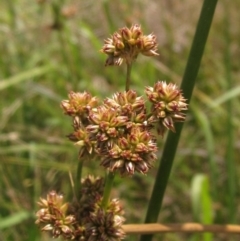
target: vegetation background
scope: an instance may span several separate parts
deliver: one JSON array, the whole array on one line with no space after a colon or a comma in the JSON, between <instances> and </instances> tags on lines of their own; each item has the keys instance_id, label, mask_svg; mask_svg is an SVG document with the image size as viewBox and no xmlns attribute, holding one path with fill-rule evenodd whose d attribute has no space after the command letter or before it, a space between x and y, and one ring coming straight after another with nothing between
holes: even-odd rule
<instances>
[{"instance_id":1,"label":"vegetation background","mask_svg":"<svg viewBox=\"0 0 240 241\"><path fill-rule=\"evenodd\" d=\"M139 94L143 94L145 85L153 85L158 79L180 84L188 56L200 11L202 2L197 0L184 0L180 1L166 0L158 1L148 0L118 1L100 0L45 0L32 1L24 0L2 0L0 4L0 194L0 240L28 241L37 240L49 241L51 238L41 233L34 223L37 199L53 189L63 193L70 202L72 195L70 173L74 176L77 165L77 149L65 138L71 131L70 119L63 114L59 106L61 100L66 99L69 91L86 91L103 98L124 89L125 66L104 68L105 56L99 52L104 39L121 27L137 23L141 24L145 34L154 33L158 39L160 56L156 58L139 57L133 67L132 86ZM163 223L181 223L195 221L203 223L240 223L240 192L239 186L240 164L239 160L240 138L240 98L240 50L239 46L240 40L239 16L240 1L221 0L218 4L198 76L197 82L175 160L159 219ZM126 213L127 223L140 223L144 221L146 209L158 163L147 176L136 175L131 178L116 178L113 196L121 199ZM184 234L172 234L156 235L155 240L167 241L184 240L194 241L201 240L238 240L236 235L228 236L221 234L212 235ZM88 163L84 170L85 174L105 175L103 170L98 168L98 163ZM159 157L165 139L159 142ZM133 235L125 240L138 240Z\"/></svg>"}]
</instances>

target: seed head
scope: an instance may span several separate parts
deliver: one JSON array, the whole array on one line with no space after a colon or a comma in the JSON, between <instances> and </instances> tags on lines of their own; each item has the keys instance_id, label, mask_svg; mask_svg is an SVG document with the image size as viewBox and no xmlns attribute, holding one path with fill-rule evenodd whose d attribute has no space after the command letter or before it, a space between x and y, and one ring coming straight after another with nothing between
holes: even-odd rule
<instances>
[{"instance_id":1,"label":"seed head","mask_svg":"<svg viewBox=\"0 0 240 241\"><path fill-rule=\"evenodd\" d=\"M118 92L113 95L112 98L107 98L104 102L106 105L114 109L123 115L129 116L130 120L133 112L134 112L137 114L142 112L145 111L145 103L144 99L140 96L137 96L137 95L136 91L132 90L128 90L130 91L120 92Z\"/></svg>"},{"instance_id":2,"label":"seed head","mask_svg":"<svg viewBox=\"0 0 240 241\"><path fill-rule=\"evenodd\" d=\"M122 137L117 140L110 149L106 152L101 164L106 168L107 168L111 171L119 171L123 175L133 175L135 171L145 174L152 166L152 164L156 159L156 154L157 148L152 136L147 130L143 130L139 127L134 127L126 137Z\"/></svg>"},{"instance_id":3,"label":"seed head","mask_svg":"<svg viewBox=\"0 0 240 241\"><path fill-rule=\"evenodd\" d=\"M105 210L100 206L96 206L95 210L89 215L86 225L86 235L89 241L104 241L109 240L114 241L118 241L122 240L125 236L125 234L122 228L122 225L125 219L124 219L122 215L123 213L121 206L119 204L118 200L114 199L109 203L109 204L106 210Z\"/></svg>"},{"instance_id":4,"label":"seed head","mask_svg":"<svg viewBox=\"0 0 240 241\"><path fill-rule=\"evenodd\" d=\"M82 196L84 195L89 197L89 199L95 197L100 196L98 195L102 196L103 192L104 181L103 178L99 177L95 177L91 175L86 176L88 177L82 179L81 184L82 182L81 195Z\"/></svg>"},{"instance_id":5,"label":"seed head","mask_svg":"<svg viewBox=\"0 0 240 241\"><path fill-rule=\"evenodd\" d=\"M83 127L79 127L79 129L77 129L72 133L69 135L68 136L69 140L73 141L75 144L75 145L79 147L79 158L89 156L93 154L95 154L94 151L95 146L95 142L90 140L89 136L89 132L87 131L85 127L81 126Z\"/></svg>"},{"instance_id":6,"label":"seed head","mask_svg":"<svg viewBox=\"0 0 240 241\"><path fill-rule=\"evenodd\" d=\"M61 106L64 111L65 114L75 117L75 116L79 116L81 120L83 119L85 120L88 115L89 111L90 110L98 105L98 101L96 97L92 97L88 92L78 93L80 92L74 93L76 92L70 92L68 96L69 98L68 100L64 100L61 102Z\"/></svg>"},{"instance_id":7,"label":"seed head","mask_svg":"<svg viewBox=\"0 0 240 241\"><path fill-rule=\"evenodd\" d=\"M101 52L107 54L108 56L105 64L106 66L111 65L121 65L124 61L128 64L132 63L137 57L139 53L141 53L146 56L154 56L158 55L157 51L157 47L156 36L152 34L148 35L143 35L143 33L140 25L136 24L131 26L131 28L124 27L120 29L116 32L109 38L104 41L105 44L101 50Z\"/></svg>"},{"instance_id":8,"label":"seed head","mask_svg":"<svg viewBox=\"0 0 240 241\"><path fill-rule=\"evenodd\" d=\"M87 126L87 130L93 135L97 142L103 142L108 140L112 138L116 138L118 136L119 132L119 128L125 125L128 119L128 117L119 115L114 108L109 108L111 107L107 106L102 105L102 106L92 110L89 115L89 120L93 123Z\"/></svg>"},{"instance_id":9,"label":"seed head","mask_svg":"<svg viewBox=\"0 0 240 241\"><path fill-rule=\"evenodd\" d=\"M181 92L176 85L171 83L169 84L163 81L159 81L152 87L146 87L145 92L149 100L152 104L151 111L151 117L147 120L151 123L157 123L158 134L164 135L165 129L168 129L174 132L175 131L174 122L185 121L185 115L182 111L187 110L187 105L186 100L183 96Z\"/></svg>"},{"instance_id":10,"label":"seed head","mask_svg":"<svg viewBox=\"0 0 240 241\"><path fill-rule=\"evenodd\" d=\"M88 177L82 179L81 181L80 200L74 201L74 202L70 204L69 210L69 214L73 214L75 217L77 222L82 225L85 224L86 220L89 216L91 212L95 210L97 204L101 202L102 198L104 185L104 181L103 178L99 177L95 177L91 175L86 176Z\"/></svg>"},{"instance_id":11,"label":"seed head","mask_svg":"<svg viewBox=\"0 0 240 241\"><path fill-rule=\"evenodd\" d=\"M36 223L37 224L42 226L42 231L47 231L51 233L54 238L56 238L60 236L60 235L67 239L73 239L75 236L74 231L75 233L75 227L74 229L75 221L75 217L72 215L67 215L68 205L67 203L63 203L63 196L58 194L54 191L50 191L52 192L49 192L46 199L40 198L40 200L38 204L41 208L36 214L37 218Z\"/></svg>"}]
</instances>

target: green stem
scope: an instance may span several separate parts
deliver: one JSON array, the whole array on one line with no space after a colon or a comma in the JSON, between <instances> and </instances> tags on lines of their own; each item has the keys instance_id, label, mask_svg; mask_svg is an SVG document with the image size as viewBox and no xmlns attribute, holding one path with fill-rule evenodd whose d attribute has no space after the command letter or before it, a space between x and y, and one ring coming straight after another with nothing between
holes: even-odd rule
<instances>
[{"instance_id":1,"label":"green stem","mask_svg":"<svg viewBox=\"0 0 240 241\"><path fill-rule=\"evenodd\" d=\"M64 20L61 14L61 3L63 3L63 1L53 1L51 5L53 17L54 18L53 25L56 27L57 31L57 35L61 49L61 51L62 59L66 67L68 72L68 76L67 77L70 81L74 82L75 80L75 72L73 68L72 61L72 60L68 54L68 52L67 48L68 44L65 38L64 30L65 30Z\"/></svg>"},{"instance_id":2,"label":"green stem","mask_svg":"<svg viewBox=\"0 0 240 241\"><path fill-rule=\"evenodd\" d=\"M81 180L82 172L83 164L83 160L79 160L77 169L76 178L75 191L75 195L78 201L80 199L81 187Z\"/></svg>"},{"instance_id":3,"label":"green stem","mask_svg":"<svg viewBox=\"0 0 240 241\"><path fill-rule=\"evenodd\" d=\"M126 81L126 85L125 89L127 92L130 88L130 79L132 67L132 61L131 63L127 63L127 70Z\"/></svg>"},{"instance_id":4,"label":"green stem","mask_svg":"<svg viewBox=\"0 0 240 241\"><path fill-rule=\"evenodd\" d=\"M103 2L103 8L107 21L110 33L111 32L115 29L115 27L113 23L113 18L111 16L111 9L109 5L109 2L111 1L105 0Z\"/></svg>"},{"instance_id":5,"label":"green stem","mask_svg":"<svg viewBox=\"0 0 240 241\"><path fill-rule=\"evenodd\" d=\"M115 175L113 172L108 172L105 179L105 183L103 196L102 205L103 208L106 209L108 204L111 191L112 188Z\"/></svg>"},{"instance_id":6,"label":"green stem","mask_svg":"<svg viewBox=\"0 0 240 241\"><path fill-rule=\"evenodd\" d=\"M182 82L181 88L183 92L184 97L190 102L191 97L197 75L207 39L212 20L216 6L218 0L204 0L200 16L191 48ZM183 125L183 123L176 123L176 133L170 132L167 137L160 163L152 193L149 204L145 221L145 223L153 223L157 221L161 206L164 194L170 174L174 158L177 148L178 143ZM150 234L148 235L143 235L140 240L143 241L149 241L152 239L152 235Z\"/></svg>"}]
</instances>

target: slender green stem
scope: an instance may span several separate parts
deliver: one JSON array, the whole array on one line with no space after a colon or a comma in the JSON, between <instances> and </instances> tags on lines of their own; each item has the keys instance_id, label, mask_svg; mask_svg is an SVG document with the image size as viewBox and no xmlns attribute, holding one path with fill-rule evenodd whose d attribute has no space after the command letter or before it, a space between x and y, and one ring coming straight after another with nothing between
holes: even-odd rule
<instances>
[{"instance_id":1,"label":"slender green stem","mask_svg":"<svg viewBox=\"0 0 240 241\"><path fill-rule=\"evenodd\" d=\"M75 191L75 195L77 199L78 200L79 200L81 191L81 182L82 170L84 161L83 160L79 160L77 169L76 178Z\"/></svg>"},{"instance_id":2,"label":"slender green stem","mask_svg":"<svg viewBox=\"0 0 240 241\"><path fill-rule=\"evenodd\" d=\"M127 92L130 88L130 79L132 67L132 61L131 63L127 63L127 68L126 81L126 85L125 89Z\"/></svg>"},{"instance_id":3,"label":"slender green stem","mask_svg":"<svg viewBox=\"0 0 240 241\"><path fill-rule=\"evenodd\" d=\"M188 59L187 64L183 78L181 88L183 92L185 98L190 102L191 97L197 75L204 50L215 9L216 8L217 0L205 0L203 5L193 41L190 53ZM181 132L184 123L177 123L176 126L176 133L170 132L167 137L160 163L152 193L149 204L145 221L147 223L153 223L157 221L158 215L160 211L163 198L164 194L170 174L173 162ZM152 235L143 235L140 240L143 241L149 241L152 239Z\"/></svg>"},{"instance_id":4,"label":"slender green stem","mask_svg":"<svg viewBox=\"0 0 240 241\"><path fill-rule=\"evenodd\" d=\"M63 1L53 1L51 5L53 17L54 19L53 25L54 25L57 31L57 36L60 44L61 50L62 59L68 71L68 79L74 82L75 78L75 72L73 68L72 61L68 53L67 46L68 44L65 38L64 30L65 30L64 20L61 14L61 3L63 3Z\"/></svg>"},{"instance_id":5,"label":"slender green stem","mask_svg":"<svg viewBox=\"0 0 240 241\"><path fill-rule=\"evenodd\" d=\"M112 12L110 7L109 4L110 1L108 0L104 0L103 3L103 8L107 21L109 27L109 31L112 32L115 28L113 21L113 18L111 16L111 12Z\"/></svg>"},{"instance_id":6,"label":"slender green stem","mask_svg":"<svg viewBox=\"0 0 240 241\"><path fill-rule=\"evenodd\" d=\"M102 205L103 208L106 209L108 204L111 191L112 188L115 175L114 173L110 172L108 172L105 179L105 183L103 196Z\"/></svg>"}]
</instances>

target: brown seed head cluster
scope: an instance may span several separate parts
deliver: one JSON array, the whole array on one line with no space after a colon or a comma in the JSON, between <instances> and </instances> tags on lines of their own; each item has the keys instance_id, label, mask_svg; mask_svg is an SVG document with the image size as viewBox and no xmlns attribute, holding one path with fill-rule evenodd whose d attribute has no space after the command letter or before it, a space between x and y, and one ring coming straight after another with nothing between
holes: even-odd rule
<instances>
[{"instance_id":1,"label":"brown seed head cluster","mask_svg":"<svg viewBox=\"0 0 240 241\"><path fill-rule=\"evenodd\" d=\"M152 87L146 87L145 91L147 96L149 100L152 104L151 111L151 117L147 120L151 123L156 123L159 134L163 135L166 129L168 129L175 132L174 122L181 122L185 120L185 115L182 111L187 110L187 105L186 100L179 89L176 85L171 83L169 84L163 81L159 81Z\"/></svg>"},{"instance_id":2,"label":"brown seed head cluster","mask_svg":"<svg viewBox=\"0 0 240 241\"><path fill-rule=\"evenodd\" d=\"M114 199L110 201L106 210L98 206L94 212L91 212L88 218L86 225L86 236L90 238L86 240L93 241L104 241L108 240L115 241L119 241L125 238L125 234L122 228L123 223L125 220L122 215L123 215L123 211L117 199Z\"/></svg>"},{"instance_id":3,"label":"brown seed head cluster","mask_svg":"<svg viewBox=\"0 0 240 241\"><path fill-rule=\"evenodd\" d=\"M157 150L156 144L151 135L149 131L143 130L139 127L131 128L129 134L126 135L126 137L120 137L112 146L108 151L104 157L102 163L103 166L107 168L111 171L119 170L122 175L126 173L132 175L136 171L142 173L147 173L150 168L152 167L152 163L156 160L156 155L155 153Z\"/></svg>"},{"instance_id":4,"label":"brown seed head cluster","mask_svg":"<svg viewBox=\"0 0 240 241\"><path fill-rule=\"evenodd\" d=\"M46 199L40 198L40 200L38 204L41 208L36 214L37 218L36 223L37 224L42 226L42 231L47 231L51 233L54 238L56 238L60 236L62 236L66 239L72 239L74 238L76 229L75 228L75 219L74 215L67 215L68 205L67 203L63 203L63 196L58 194L54 191L52 191L48 194Z\"/></svg>"},{"instance_id":5,"label":"brown seed head cluster","mask_svg":"<svg viewBox=\"0 0 240 241\"><path fill-rule=\"evenodd\" d=\"M68 137L71 141L75 142L75 145L79 147L79 157L88 156L92 156L94 143L89 139L89 134L85 127L90 123L89 120L89 114L91 110L99 105L99 101L96 97L92 97L92 95L86 91L82 93L78 92L77 93L72 91L69 95L69 99L67 100L63 100L61 103L61 107L64 111L65 114L71 116L73 120L73 124L74 132L71 133Z\"/></svg>"},{"instance_id":6,"label":"brown seed head cluster","mask_svg":"<svg viewBox=\"0 0 240 241\"><path fill-rule=\"evenodd\" d=\"M91 94L85 91L83 93L77 92L78 93L71 91L68 96L69 98L68 100L64 100L61 102L61 106L64 111L65 115L66 114L74 117L77 116L82 120L80 121L86 120L90 110L95 107L98 106L98 100L96 97L92 97Z\"/></svg>"},{"instance_id":7,"label":"brown seed head cluster","mask_svg":"<svg viewBox=\"0 0 240 241\"><path fill-rule=\"evenodd\" d=\"M79 155L81 158L89 156L94 157L100 157L102 166L113 172L117 171L123 175L133 175L136 171L145 174L152 166L157 157L156 156L157 147L154 135L151 130L156 127L158 134L163 135L167 129L175 131L174 122L184 121L185 117L184 111L187 109L186 101L178 87L172 83L168 84L163 81L159 81L152 87L146 87L145 91L148 99L151 104L151 110L147 111L144 98L137 95L136 91L132 90L116 93L110 98L106 98L100 106L98 100L87 92L81 93L70 92L69 100L64 100L61 105L65 113L69 115L73 118L73 122L74 132L67 137L80 148Z\"/></svg>"},{"instance_id":8,"label":"brown seed head cluster","mask_svg":"<svg viewBox=\"0 0 240 241\"><path fill-rule=\"evenodd\" d=\"M156 36L152 34L148 35L144 35L142 31L141 26L136 24L129 27L131 28L124 27L120 29L116 32L109 38L105 40L105 43L101 51L102 52L108 55L108 57L105 64L106 66L111 65L121 65L124 61L128 64L132 63L137 57L139 53L140 53L146 56L154 56L158 55L157 51L157 47Z\"/></svg>"},{"instance_id":9,"label":"brown seed head cluster","mask_svg":"<svg viewBox=\"0 0 240 241\"><path fill-rule=\"evenodd\" d=\"M94 178L93 176L89 176L82 180L83 190L81 200L68 205L67 203L63 203L63 196L58 194L54 191L52 191L48 194L46 199L40 198L38 205L42 208L36 213L37 219L36 224L40 225L42 231L50 233L55 238L62 236L66 240L84 240L88 241L92 240L105 241L107 240L118 241L122 240L125 236L122 225L125 220L123 217L123 211L118 199L112 199L105 210L101 206L103 182L102 183L102 178Z\"/></svg>"},{"instance_id":10,"label":"brown seed head cluster","mask_svg":"<svg viewBox=\"0 0 240 241\"><path fill-rule=\"evenodd\" d=\"M72 116L73 122L74 132L68 136L70 140L80 147L80 157L85 157L90 155L94 155L100 157L102 166L113 172L119 171L123 175L133 175L135 171L146 174L156 159L156 153L157 149L156 144L147 122L146 108L144 99L132 90L128 91L115 93L111 98L106 98L101 105L90 108L85 107L90 105L89 103L96 103L96 98L85 92L83 94L79 93L71 93L70 100L63 101L61 106L66 114ZM82 107L79 103L85 103Z\"/></svg>"},{"instance_id":11,"label":"brown seed head cluster","mask_svg":"<svg viewBox=\"0 0 240 241\"><path fill-rule=\"evenodd\" d=\"M81 181L80 200L77 200L79 201L74 203L70 206L71 210L71 213L75 213L74 214L78 223L83 223L87 222L85 220L89 217L90 213L94 211L96 207L96 203L98 203L101 201L103 194L104 182L103 178L97 177L91 176L93 175L88 175L87 177L82 179Z\"/></svg>"}]
</instances>

